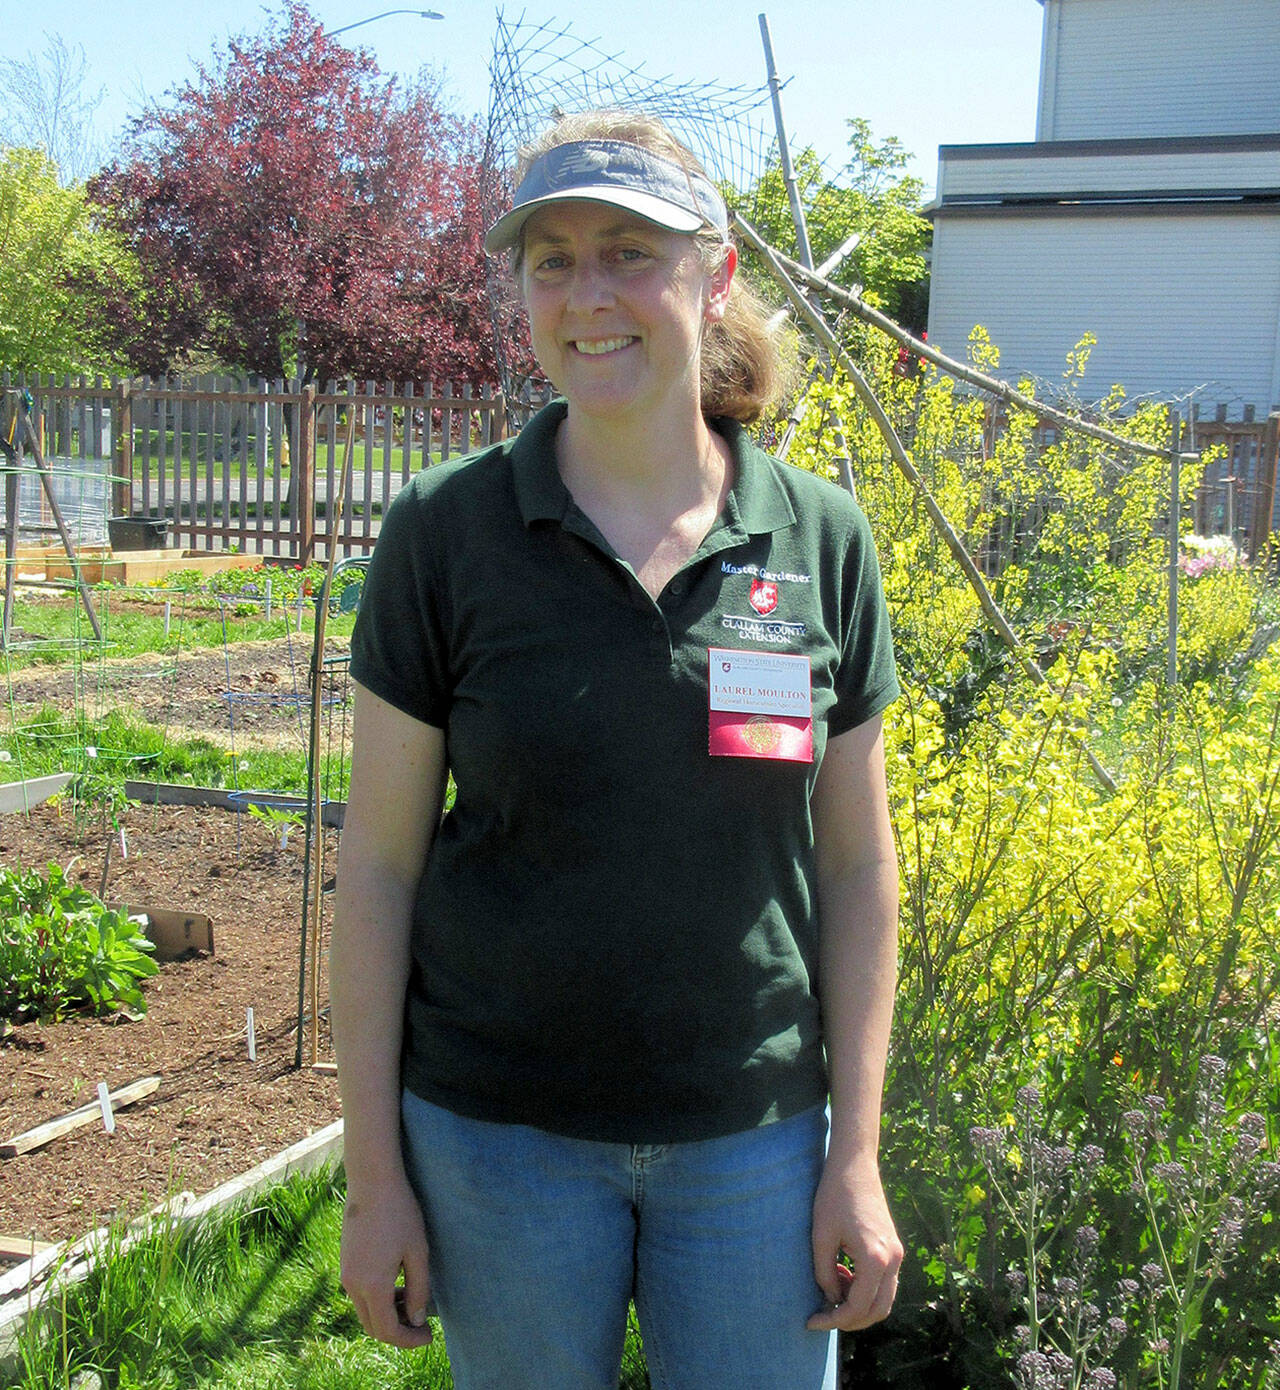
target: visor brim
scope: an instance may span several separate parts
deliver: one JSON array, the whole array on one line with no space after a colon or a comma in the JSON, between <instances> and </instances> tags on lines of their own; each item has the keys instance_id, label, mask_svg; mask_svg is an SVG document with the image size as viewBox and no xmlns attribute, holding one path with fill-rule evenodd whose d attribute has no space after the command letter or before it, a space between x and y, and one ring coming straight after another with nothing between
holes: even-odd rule
<instances>
[{"instance_id":1,"label":"visor brim","mask_svg":"<svg viewBox=\"0 0 1280 1390\"><path fill-rule=\"evenodd\" d=\"M556 203L583 201L613 206L632 213L653 224L678 233L694 233L706 224L704 218L655 195L614 185L600 186L591 185L559 191L529 200L510 210L489 229L484 240L484 250L493 257L516 244L527 220L543 206Z\"/></svg>"}]
</instances>

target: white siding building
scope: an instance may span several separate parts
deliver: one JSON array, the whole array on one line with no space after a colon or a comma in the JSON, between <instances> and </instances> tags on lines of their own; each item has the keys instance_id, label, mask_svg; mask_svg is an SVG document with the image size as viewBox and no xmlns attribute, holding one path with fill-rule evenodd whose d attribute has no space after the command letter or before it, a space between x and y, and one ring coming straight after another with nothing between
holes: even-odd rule
<instances>
[{"instance_id":1,"label":"white siding building","mask_svg":"<svg viewBox=\"0 0 1280 1390\"><path fill-rule=\"evenodd\" d=\"M963 357L970 331L980 323L1001 350L1000 375L1034 377L1050 388L1061 381L1068 353L1086 332L1098 338L1079 394L1096 400L1118 383L1132 396L1184 397L1191 392L1200 418L1242 420L1280 409L1280 63L1280 0L1042 0L1044 17L1037 140L1027 144L941 147L934 223L929 337L942 351Z\"/></svg>"}]
</instances>

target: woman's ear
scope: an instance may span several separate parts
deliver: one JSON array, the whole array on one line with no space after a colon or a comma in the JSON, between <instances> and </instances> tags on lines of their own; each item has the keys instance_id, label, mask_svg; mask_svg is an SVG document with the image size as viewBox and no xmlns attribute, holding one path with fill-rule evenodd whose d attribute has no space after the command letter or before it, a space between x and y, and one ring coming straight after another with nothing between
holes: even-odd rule
<instances>
[{"instance_id":1,"label":"woman's ear","mask_svg":"<svg viewBox=\"0 0 1280 1390\"><path fill-rule=\"evenodd\" d=\"M737 249L731 244L726 244L724 256L718 267L710 276L707 302L704 311L705 318L712 322L718 322L723 318L732 280L737 264Z\"/></svg>"}]
</instances>

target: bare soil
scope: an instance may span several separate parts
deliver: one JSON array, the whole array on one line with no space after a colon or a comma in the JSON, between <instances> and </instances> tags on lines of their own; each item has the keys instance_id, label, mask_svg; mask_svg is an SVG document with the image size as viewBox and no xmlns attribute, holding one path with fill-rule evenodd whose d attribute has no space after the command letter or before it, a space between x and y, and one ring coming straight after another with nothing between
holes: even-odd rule
<instances>
[{"instance_id":1,"label":"bare soil","mask_svg":"<svg viewBox=\"0 0 1280 1390\"><path fill-rule=\"evenodd\" d=\"M78 670L72 663L33 666L13 673L10 683L15 712L19 717L48 703L69 714L78 707L98 715L118 706L168 731L171 737L203 736L225 747L274 744L284 747L305 746L309 674L312 652L311 634L305 632L267 641L230 643L226 648L181 650L174 656L155 654L144 658L110 659ZM345 637L326 640L326 656L345 653L350 645Z\"/></svg>"},{"instance_id":2,"label":"bare soil","mask_svg":"<svg viewBox=\"0 0 1280 1390\"><path fill-rule=\"evenodd\" d=\"M147 1013L137 1021L75 1017L54 1023L25 1022L0 1037L0 1142L95 1099L98 1081L114 1088L153 1074L163 1078L154 1094L117 1114L114 1135L95 1123L20 1157L0 1161L0 1235L50 1241L77 1236L117 1214L134 1215L181 1190L205 1192L340 1116L335 1078L310 1068L310 1022L304 1026L304 1067L295 1069L304 844L300 828L281 849L278 831L251 816L214 808L134 806L125 815L127 858L114 843L106 895L112 902L207 913L213 920L215 952L167 964L144 985ZM111 705L129 705L164 721L175 732L231 740L229 690L295 690L305 693L310 639L300 657L297 641L246 644L219 651L182 654L177 681L156 681L157 658L106 663ZM24 814L0 815L0 864L34 866L58 861L95 892L101 886L106 830L77 822L68 807L47 803ZM13 695L18 706L46 701L72 708L74 673L68 668L44 667L13 674ZM296 738L296 713L268 700L244 711L246 725L262 740ZM255 1014L256 1061L249 1061L245 1011ZM336 839L326 831L325 878L336 865ZM326 1021L322 1014L318 1056L332 1061Z\"/></svg>"}]
</instances>

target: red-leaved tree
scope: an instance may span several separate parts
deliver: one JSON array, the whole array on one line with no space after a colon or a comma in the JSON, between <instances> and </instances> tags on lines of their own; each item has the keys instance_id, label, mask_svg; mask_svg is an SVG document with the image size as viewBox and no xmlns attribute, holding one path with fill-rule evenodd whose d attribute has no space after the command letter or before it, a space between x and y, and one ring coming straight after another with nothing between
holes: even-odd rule
<instances>
[{"instance_id":1,"label":"red-leaved tree","mask_svg":"<svg viewBox=\"0 0 1280 1390\"><path fill-rule=\"evenodd\" d=\"M407 87L381 75L369 54L348 49L329 37L301 3L291 3L267 33L231 42L195 79L134 120L122 159L91 180L89 193L138 254L143 284L119 286L111 323L129 360L140 370L162 372L194 353L270 378L294 375L302 363L305 380L340 378L493 381L495 373L486 299L475 127L441 110L436 85L426 75Z\"/></svg>"}]
</instances>

